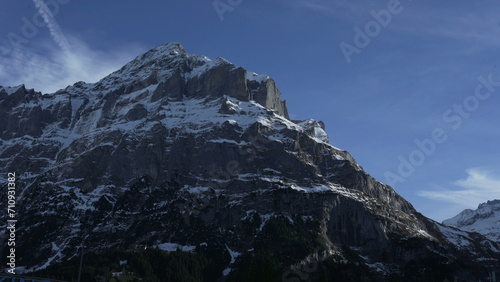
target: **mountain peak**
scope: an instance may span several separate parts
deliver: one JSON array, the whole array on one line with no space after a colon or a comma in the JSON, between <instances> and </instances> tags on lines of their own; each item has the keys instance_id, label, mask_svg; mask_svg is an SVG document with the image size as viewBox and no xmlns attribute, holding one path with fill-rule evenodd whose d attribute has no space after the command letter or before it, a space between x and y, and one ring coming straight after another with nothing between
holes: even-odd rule
<instances>
[{"instance_id":1,"label":"mountain peak","mask_svg":"<svg viewBox=\"0 0 500 282\"><path fill-rule=\"evenodd\" d=\"M152 49L136 58L95 84L85 86L83 91L76 89L80 93L84 92L91 88L93 92L98 93L105 90L118 95L127 94L144 89L153 85L157 85L154 99L211 98L217 99L226 95L242 101L255 101L269 110L273 110L288 119L286 104L281 98L281 94L277 88L274 81L266 75L260 75L237 66L220 57L214 60L202 55L189 55L179 43L167 43ZM73 89L78 87L74 84Z\"/></svg>"},{"instance_id":2,"label":"mountain peak","mask_svg":"<svg viewBox=\"0 0 500 282\"><path fill-rule=\"evenodd\" d=\"M178 66L181 61L189 57L185 50L180 43L167 43L156 47L137 57L118 70L112 73L99 82L97 84L105 84L111 80L113 84L120 83L122 84L127 82L144 79L152 75L156 76L160 75L164 77L170 74L172 69Z\"/></svg>"},{"instance_id":3,"label":"mountain peak","mask_svg":"<svg viewBox=\"0 0 500 282\"><path fill-rule=\"evenodd\" d=\"M500 200L496 199L479 204L477 210L466 209L454 217L443 221L443 224L456 227L466 231L470 231L479 233L494 241L500 241Z\"/></svg>"},{"instance_id":4,"label":"mountain peak","mask_svg":"<svg viewBox=\"0 0 500 282\"><path fill-rule=\"evenodd\" d=\"M165 43L154 48L149 51L149 52L156 53L163 53L163 54L167 53L171 55L187 54L183 46L178 42L171 42L169 43Z\"/></svg>"},{"instance_id":5,"label":"mountain peak","mask_svg":"<svg viewBox=\"0 0 500 282\"><path fill-rule=\"evenodd\" d=\"M145 53L137 57L132 61L129 64L133 62L136 63L142 63L147 65L153 61L160 62L165 60L169 61L175 58L180 57L184 57L189 56L181 44L177 42L167 43L163 44L151 49Z\"/></svg>"},{"instance_id":6,"label":"mountain peak","mask_svg":"<svg viewBox=\"0 0 500 282\"><path fill-rule=\"evenodd\" d=\"M494 199L496 200L487 201L486 203L480 204L480 206L483 205L495 206L500 205L500 199Z\"/></svg>"},{"instance_id":7,"label":"mountain peak","mask_svg":"<svg viewBox=\"0 0 500 282\"><path fill-rule=\"evenodd\" d=\"M21 85L13 86L5 86L5 87L0 85L0 92L3 91L4 91L9 95L18 91L26 91L26 88L24 84L19 84Z\"/></svg>"}]
</instances>

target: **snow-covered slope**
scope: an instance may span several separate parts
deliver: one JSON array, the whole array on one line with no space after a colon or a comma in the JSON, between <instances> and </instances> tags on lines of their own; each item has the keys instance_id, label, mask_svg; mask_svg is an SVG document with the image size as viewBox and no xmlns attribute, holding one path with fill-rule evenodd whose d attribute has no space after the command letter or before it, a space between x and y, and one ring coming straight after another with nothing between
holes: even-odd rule
<instances>
[{"instance_id":1,"label":"snow-covered slope","mask_svg":"<svg viewBox=\"0 0 500 282\"><path fill-rule=\"evenodd\" d=\"M456 227L466 231L477 232L496 242L500 242L500 200L495 200L480 204L476 210L466 209L454 217L443 221L443 224Z\"/></svg>"}]
</instances>

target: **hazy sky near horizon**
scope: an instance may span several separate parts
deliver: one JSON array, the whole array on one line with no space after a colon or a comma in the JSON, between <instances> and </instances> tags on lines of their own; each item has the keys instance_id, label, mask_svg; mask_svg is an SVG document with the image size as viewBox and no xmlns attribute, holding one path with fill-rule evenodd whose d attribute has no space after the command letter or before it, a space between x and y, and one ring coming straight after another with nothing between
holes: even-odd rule
<instances>
[{"instance_id":1,"label":"hazy sky near horizon","mask_svg":"<svg viewBox=\"0 0 500 282\"><path fill-rule=\"evenodd\" d=\"M500 66L499 62L500 38L500 2L491 0L469 1L389 0L377 1L335 0L278 0L274 1L248 0L133 1L129 0L88 1L66 0L35 0L31 1L1 1L0 6L0 85L24 85L43 92L52 92L78 81L95 82L147 50L165 42L180 42L188 53L224 58L251 71L267 74L274 79L287 102L292 119L314 118L325 122L332 145L349 151L366 171L382 182L390 184L423 214L438 221L451 217L466 208L475 208L482 202L500 198L500 110Z\"/></svg>"}]
</instances>

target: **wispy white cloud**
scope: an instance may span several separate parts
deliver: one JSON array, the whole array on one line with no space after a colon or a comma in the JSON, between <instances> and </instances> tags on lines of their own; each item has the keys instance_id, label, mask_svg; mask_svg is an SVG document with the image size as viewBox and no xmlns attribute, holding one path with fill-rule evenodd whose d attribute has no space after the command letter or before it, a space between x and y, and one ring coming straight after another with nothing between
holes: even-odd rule
<instances>
[{"instance_id":1,"label":"wispy white cloud","mask_svg":"<svg viewBox=\"0 0 500 282\"><path fill-rule=\"evenodd\" d=\"M53 39L60 47L63 51L67 52L71 52L71 47L68 41L62 32L59 26L52 13L45 3L41 0L33 0L38 11L42 16L48 28Z\"/></svg>"},{"instance_id":2,"label":"wispy white cloud","mask_svg":"<svg viewBox=\"0 0 500 282\"><path fill-rule=\"evenodd\" d=\"M500 7L494 8L486 5L484 6L476 7L473 12L457 7L451 9L427 9L430 7L409 7L407 12L405 13L404 20L389 27L409 35L431 36L456 40L465 43L454 47L454 49L463 49L470 52L478 50L485 47L500 46L500 39L498 35L500 31L500 26L498 16L493 11Z\"/></svg>"},{"instance_id":3,"label":"wispy white cloud","mask_svg":"<svg viewBox=\"0 0 500 282\"><path fill-rule=\"evenodd\" d=\"M334 1L324 0L296 0L286 3L290 5L297 10L309 11L326 15L331 16L337 19L341 19L347 22L351 22L353 24L364 19L369 16L370 16L369 11L381 5L380 4L372 0L361 3L348 0L338 0Z\"/></svg>"},{"instance_id":4,"label":"wispy white cloud","mask_svg":"<svg viewBox=\"0 0 500 282\"><path fill-rule=\"evenodd\" d=\"M296 0L292 2L292 5L297 8L303 8L311 10L315 12L327 13L331 13L335 12L335 10L333 6L326 3L322 3L319 1Z\"/></svg>"},{"instance_id":5,"label":"wispy white cloud","mask_svg":"<svg viewBox=\"0 0 500 282\"><path fill-rule=\"evenodd\" d=\"M454 45L454 49L463 49L459 52L473 52L489 46L500 46L500 20L496 12L500 6L497 2L487 1L481 4L457 5L445 5L437 5L433 3L400 1L400 5L403 9L402 13L393 16L393 21L385 28L402 34L426 37L432 36L460 41L465 44ZM324 14L332 16L354 26L362 26L373 19L371 11L387 10L388 1L366 1L338 0L334 1L324 0L293 0L288 4L296 9Z\"/></svg>"},{"instance_id":6,"label":"wispy white cloud","mask_svg":"<svg viewBox=\"0 0 500 282\"><path fill-rule=\"evenodd\" d=\"M465 208L476 208L481 203L494 199L500 199L500 177L496 176L492 176L490 171L478 168L471 168L466 171L468 175L465 179L461 179L453 182L454 189L444 188L436 186L436 189L423 191L419 192L418 195L429 199L442 201L462 206Z\"/></svg>"},{"instance_id":7,"label":"wispy white cloud","mask_svg":"<svg viewBox=\"0 0 500 282\"><path fill-rule=\"evenodd\" d=\"M62 52L52 47L50 43L37 43L39 49L37 53L27 50L16 50L9 58L4 58L0 57L0 84L4 86L12 86L21 84L25 84L27 88L33 88L37 91L48 93L54 92L78 81L95 82L119 68L132 59L143 52L145 49L140 46L132 44L115 48L109 51L99 51L91 48L80 40L69 37L72 48L72 52Z\"/></svg>"}]
</instances>

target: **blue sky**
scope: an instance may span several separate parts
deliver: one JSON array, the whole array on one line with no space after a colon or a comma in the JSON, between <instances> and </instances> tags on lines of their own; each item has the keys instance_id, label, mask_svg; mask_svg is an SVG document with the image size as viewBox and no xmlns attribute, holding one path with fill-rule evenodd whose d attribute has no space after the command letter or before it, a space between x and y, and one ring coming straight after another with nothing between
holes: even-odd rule
<instances>
[{"instance_id":1,"label":"blue sky","mask_svg":"<svg viewBox=\"0 0 500 282\"><path fill-rule=\"evenodd\" d=\"M500 62L498 58L500 43L500 3L492 0L466 1L434 1L278 0L274 1L244 0L133 1L129 0L86 1L68 0L36 0L32 1L3 1L0 5L0 85L22 84L48 93L80 80L94 82L143 52L165 42L180 42L189 53L224 58L249 70L270 75L276 82L288 104L292 119L314 118L325 122L333 145L351 152L361 166L380 181L390 184L425 215L439 221L453 216L465 208L475 208L479 203L500 197L500 129L500 82Z\"/></svg>"}]
</instances>

